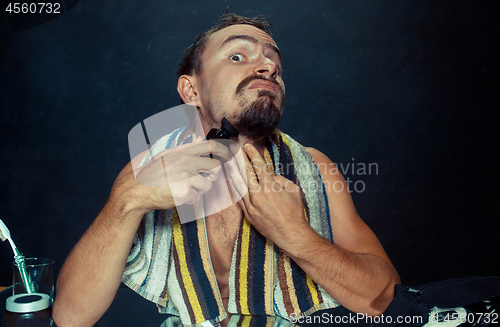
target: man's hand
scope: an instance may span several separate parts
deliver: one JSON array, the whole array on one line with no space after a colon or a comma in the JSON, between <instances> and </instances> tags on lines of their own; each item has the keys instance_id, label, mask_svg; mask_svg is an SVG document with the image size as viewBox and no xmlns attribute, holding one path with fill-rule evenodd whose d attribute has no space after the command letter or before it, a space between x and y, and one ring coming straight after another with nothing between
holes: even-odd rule
<instances>
[{"instance_id":1,"label":"man's hand","mask_svg":"<svg viewBox=\"0 0 500 327\"><path fill-rule=\"evenodd\" d=\"M297 237L302 237L305 230L311 229L305 218L301 190L297 185L283 176L275 175L269 171L265 162L255 147L247 143L244 148L248 156L245 156L245 166L248 182L248 191L242 198L240 204L245 215L249 221L262 235L271 240L279 247L287 251L296 244Z\"/></svg>"},{"instance_id":2,"label":"man's hand","mask_svg":"<svg viewBox=\"0 0 500 327\"><path fill-rule=\"evenodd\" d=\"M332 232L335 244L326 240L313 230L305 219L300 188L282 176L274 176L268 170L262 157L254 147L248 144L244 148L248 156L245 162L249 193L239 202L250 223L262 234L271 240L291 257L310 277L343 306L352 311L370 315L381 315L394 296L394 285L401 281L377 238L370 229L361 219L355 209L345 181L334 165L324 154L311 148L307 149L318 166L325 185L343 185L342 191L326 187L328 199ZM245 189L240 186L238 190Z\"/></svg>"},{"instance_id":3,"label":"man's hand","mask_svg":"<svg viewBox=\"0 0 500 327\"><path fill-rule=\"evenodd\" d=\"M169 209L184 204L193 204L200 201L202 195L208 192L212 187L212 183L219 179L221 172L221 161L225 162L231 159L229 149L221 143L214 141L202 141L201 136L195 142L162 151L155 156L143 166L139 166L147 151L136 157L118 176L112 190L112 198L130 198L138 208L144 212L157 209ZM209 154L220 159L209 158Z\"/></svg>"}]
</instances>

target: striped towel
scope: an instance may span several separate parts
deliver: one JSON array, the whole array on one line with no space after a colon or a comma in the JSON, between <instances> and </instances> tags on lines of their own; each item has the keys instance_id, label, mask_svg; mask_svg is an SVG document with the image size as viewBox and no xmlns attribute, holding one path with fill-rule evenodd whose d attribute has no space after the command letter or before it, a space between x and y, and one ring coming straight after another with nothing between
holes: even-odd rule
<instances>
[{"instance_id":1,"label":"striped towel","mask_svg":"<svg viewBox=\"0 0 500 327\"><path fill-rule=\"evenodd\" d=\"M227 324L228 327L296 327L300 327L296 324L277 316L254 316L233 314ZM160 327L178 327L185 326L181 321L178 316L168 316L164 322L162 323ZM208 322L200 327L212 327L215 326Z\"/></svg>"},{"instance_id":2,"label":"striped towel","mask_svg":"<svg viewBox=\"0 0 500 327\"><path fill-rule=\"evenodd\" d=\"M146 299L157 303L160 312L179 316L184 325L197 326L208 320L214 325L226 318L227 314L224 309L210 258L206 227L204 218L180 225L177 209L151 211L146 214L141 223L124 270L123 282ZM307 316L319 310L335 307L339 304L308 276L299 266L271 241L262 236L246 219L242 219L233 253L229 279L230 289L228 311L233 314L279 316L289 320L291 313L295 317ZM264 157L269 169L277 175L282 175L301 187L305 216L313 229L326 239L333 242L326 192L318 169L308 151L285 133L279 132L276 143L268 139ZM158 152L194 140L194 136L186 138L186 129L179 129L157 141L151 149L148 160ZM189 206L193 216L203 216L202 208ZM185 214L186 206L182 206Z\"/></svg>"}]
</instances>

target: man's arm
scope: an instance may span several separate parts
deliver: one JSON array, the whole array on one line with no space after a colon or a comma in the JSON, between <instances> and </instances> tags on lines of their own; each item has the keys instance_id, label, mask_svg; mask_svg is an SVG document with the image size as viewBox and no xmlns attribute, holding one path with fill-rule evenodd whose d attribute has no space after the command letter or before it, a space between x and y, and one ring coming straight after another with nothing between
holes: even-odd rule
<instances>
[{"instance_id":1,"label":"man's arm","mask_svg":"<svg viewBox=\"0 0 500 327\"><path fill-rule=\"evenodd\" d=\"M226 160L230 159L228 149L220 143L201 142L178 147L173 151L163 151L137 173L137 181L133 168L144 158L144 153L126 166L117 177L106 205L73 249L63 266L57 282L57 294L54 305L53 317L58 327L74 327L93 326L111 305L120 284L127 258L140 223L145 213L151 210L173 208L176 203L188 203L197 199L211 188L212 181L199 175L200 171L209 172L211 180L217 179L218 175L213 168L217 163L212 159L199 157L206 153L212 153ZM168 173L168 182L164 179Z\"/></svg>"},{"instance_id":2,"label":"man's arm","mask_svg":"<svg viewBox=\"0 0 500 327\"><path fill-rule=\"evenodd\" d=\"M394 287L399 281L399 277L375 235L361 219L355 209L345 181L331 161L318 150L308 149L319 168L327 189L334 243L325 240L312 229L304 218L300 188L281 176L272 176L267 169L261 156L254 147L245 148L251 163L247 161L247 170L250 193L243 197L242 207L250 221L259 231L287 253L313 280L324 288L334 299L351 311L371 315L380 315L387 307L394 296ZM282 190L277 192L276 183L282 186Z\"/></svg>"},{"instance_id":3,"label":"man's arm","mask_svg":"<svg viewBox=\"0 0 500 327\"><path fill-rule=\"evenodd\" d=\"M54 304L53 319L59 327L88 326L93 326L111 305L120 284L127 257L132 245L137 230L145 211L139 209L138 204L127 201L139 198L138 194L134 195L137 191L133 186L133 174L131 164L128 164L117 177L108 201L98 216L76 245L68 257L59 275L57 286L57 296Z\"/></svg>"}]
</instances>

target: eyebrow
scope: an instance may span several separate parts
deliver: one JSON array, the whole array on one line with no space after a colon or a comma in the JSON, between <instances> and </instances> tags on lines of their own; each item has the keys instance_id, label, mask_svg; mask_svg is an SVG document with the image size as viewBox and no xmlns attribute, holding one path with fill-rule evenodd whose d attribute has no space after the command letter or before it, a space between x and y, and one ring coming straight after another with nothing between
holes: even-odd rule
<instances>
[{"instance_id":1,"label":"eyebrow","mask_svg":"<svg viewBox=\"0 0 500 327\"><path fill-rule=\"evenodd\" d=\"M255 37L248 35L243 34L245 35L232 35L227 38L224 41L219 48L219 50L229 43L236 40L243 40L258 44L259 43L260 43ZM277 46L271 43L264 43L265 46L270 49L277 54L281 62L282 60L280 51Z\"/></svg>"}]
</instances>

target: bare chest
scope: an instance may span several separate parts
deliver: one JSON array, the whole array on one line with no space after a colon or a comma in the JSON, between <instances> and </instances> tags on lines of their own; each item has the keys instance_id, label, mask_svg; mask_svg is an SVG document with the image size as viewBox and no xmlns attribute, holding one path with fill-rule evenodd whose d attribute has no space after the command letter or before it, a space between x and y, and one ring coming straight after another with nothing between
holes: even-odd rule
<instances>
[{"instance_id":1,"label":"bare chest","mask_svg":"<svg viewBox=\"0 0 500 327\"><path fill-rule=\"evenodd\" d=\"M216 254L221 254L228 253L231 257L242 217L242 212L238 205L234 205L228 208L227 208L220 212L206 217L206 225L210 250L212 257Z\"/></svg>"},{"instance_id":2,"label":"bare chest","mask_svg":"<svg viewBox=\"0 0 500 327\"><path fill-rule=\"evenodd\" d=\"M215 214L206 217L206 226L212 264L216 275L222 297L228 296L228 280L232 257L234 247L242 217L242 212L238 205L234 205Z\"/></svg>"}]
</instances>

